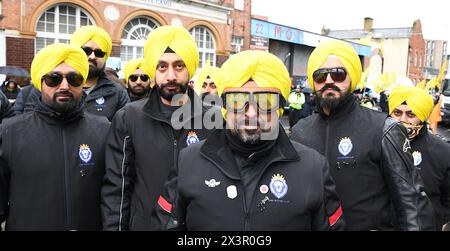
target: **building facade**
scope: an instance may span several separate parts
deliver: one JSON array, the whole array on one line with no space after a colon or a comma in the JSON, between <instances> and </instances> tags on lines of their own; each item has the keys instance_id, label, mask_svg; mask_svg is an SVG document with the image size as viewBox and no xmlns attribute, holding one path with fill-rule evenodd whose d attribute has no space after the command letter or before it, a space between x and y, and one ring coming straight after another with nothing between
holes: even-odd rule
<instances>
[{"instance_id":1,"label":"building facade","mask_svg":"<svg viewBox=\"0 0 450 251\"><path fill-rule=\"evenodd\" d=\"M292 77L295 84L308 85L306 82L307 78L307 64L309 57L316 46L324 41L333 40L338 40L335 38L310 32L287 26L279 24L268 22L266 18L254 16L251 20L251 29L250 48L253 49L268 51L277 56L283 61ZM371 48L365 45L350 41L345 41L350 43L355 49L360 57L362 64L365 57L370 56Z\"/></svg>"},{"instance_id":2,"label":"building facade","mask_svg":"<svg viewBox=\"0 0 450 251\"><path fill-rule=\"evenodd\" d=\"M398 28L373 28L373 18L364 18L364 29L346 30L331 30L323 29L322 34L342 39L346 39L368 45L372 47L372 51L371 56L367 59L366 64L371 66L371 73L377 74L386 73L394 73L400 76L407 77L412 80L414 85L424 79L425 53L425 41L423 37L421 24L420 20L414 21L412 27ZM374 66L372 62L378 62Z\"/></svg>"},{"instance_id":3,"label":"building facade","mask_svg":"<svg viewBox=\"0 0 450 251\"><path fill-rule=\"evenodd\" d=\"M163 25L175 25L182 26L189 30L195 39L199 48L200 67L209 59L213 65L221 65L237 47L232 42L239 43L240 50L248 49L250 29L249 25L251 13L251 0L211 0L207 1L195 0L52 0L4 0L1 1L3 17L0 21L0 47L2 42L1 36L3 31L5 44L4 63L29 69L34 55L45 46L57 42L68 43L71 35L77 28L86 25L96 25L105 29L112 36L113 49L110 57L119 57L123 63L132 59L142 57L144 42L153 29Z\"/></svg>"},{"instance_id":4,"label":"building facade","mask_svg":"<svg viewBox=\"0 0 450 251\"><path fill-rule=\"evenodd\" d=\"M447 41L439 40L425 40L426 46L424 73L426 79L428 80L434 77L438 76L441 68L447 56Z\"/></svg>"}]
</instances>

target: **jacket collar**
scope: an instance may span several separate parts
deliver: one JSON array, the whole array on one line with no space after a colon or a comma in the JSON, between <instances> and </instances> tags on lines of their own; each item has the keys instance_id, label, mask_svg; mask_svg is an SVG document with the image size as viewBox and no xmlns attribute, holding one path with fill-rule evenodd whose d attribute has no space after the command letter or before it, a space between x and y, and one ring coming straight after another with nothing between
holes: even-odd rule
<instances>
[{"instance_id":1,"label":"jacket collar","mask_svg":"<svg viewBox=\"0 0 450 251\"><path fill-rule=\"evenodd\" d=\"M340 118L350 113L356 108L357 108L359 104L358 103L355 96L352 93L345 102L335 109L330 112L330 115L326 115L323 110L319 103L317 107L317 111L324 119L328 119L332 120Z\"/></svg>"},{"instance_id":2,"label":"jacket collar","mask_svg":"<svg viewBox=\"0 0 450 251\"><path fill-rule=\"evenodd\" d=\"M200 99L191 88L188 88L188 93L189 101L179 109L183 109L183 114L189 115L189 117L181 121L185 122L181 125L184 127L189 123L190 123L193 118L200 117L206 112ZM156 86L152 88L148 96L147 101L143 107L143 112L154 119L165 122L171 124L171 121L167 121L166 117L162 113L160 104L162 101ZM193 128L190 124L191 128Z\"/></svg>"},{"instance_id":3,"label":"jacket collar","mask_svg":"<svg viewBox=\"0 0 450 251\"><path fill-rule=\"evenodd\" d=\"M112 88L110 87L115 87L116 84L111 80L107 78L106 74L102 73L99 77L97 83L94 87L90 93L90 94L85 97L85 102L90 102L88 101L94 100L101 97L106 97L114 94L117 92L116 88Z\"/></svg>"},{"instance_id":4,"label":"jacket collar","mask_svg":"<svg viewBox=\"0 0 450 251\"><path fill-rule=\"evenodd\" d=\"M54 110L49 106L40 100L37 102L37 106L35 110L37 114L41 116L44 120L51 124L56 124L60 125L63 124L67 124L84 117L82 102L80 102L77 108L73 111L69 113L61 113L57 112Z\"/></svg>"},{"instance_id":5,"label":"jacket collar","mask_svg":"<svg viewBox=\"0 0 450 251\"><path fill-rule=\"evenodd\" d=\"M210 161L227 176L231 179L240 180L240 172L235 162L232 151L228 145L227 138L225 134L225 129L216 129L207 138L205 142L201 147L200 151L201 155L208 159ZM269 154L260 154L256 153L256 156L251 156L251 158L267 158L266 164L263 169L267 168L271 164L275 162L285 162L298 161L300 157L290 141L283 128L280 123L280 132L272 149Z\"/></svg>"}]
</instances>

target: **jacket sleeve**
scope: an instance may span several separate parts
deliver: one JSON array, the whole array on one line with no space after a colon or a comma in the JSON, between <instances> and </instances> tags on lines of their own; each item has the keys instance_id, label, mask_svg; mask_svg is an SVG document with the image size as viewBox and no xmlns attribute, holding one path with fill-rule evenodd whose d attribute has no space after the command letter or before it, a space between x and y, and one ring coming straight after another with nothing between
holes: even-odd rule
<instances>
[{"instance_id":1,"label":"jacket sleeve","mask_svg":"<svg viewBox=\"0 0 450 251\"><path fill-rule=\"evenodd\" d=\"M25 105L24 102L24 89L22 89L17 96L13 107L14 111L14 112L16 115L21 114L24 112Z\"/></svg>"},{"instance_id":2,"label":"jacket sleeve","mask_svg":"<svg viewBox=\"0 0 450 251\"><path fill-rule=\"evenodd\" d=\"M126 104L130 102L130 98L129 97L126 89L122 87L120 87L119 90L119 100L117 110L118 110L124 107Z\"/></svg>"},{"instance_id":3,"label":"jacket sleeve","mask_svg":"<svg viewBox=\"0 0 450 251\"><path fill-rule=\"evenodd\" d=\"M162 231L182 231L186 230L185 221L186 206L185 202L181 196L178 187L178 168L174 168L169 175L164 188L162 195L159 197L154 209L151 218L152 226L151 230ZM178 163L184 163L180 161L182 161L183 149L180 153Z\"/></svg>"},{"instance_id":4,"label":"jacket sleeve","mask_svg":"<svg viewBox=\"0 0 450 251\"><path fill-rule=\"evenodd\" d=\"M125 122L125 112L123 108L116 113L106 140L105 159L105 174L101 191L101 206L103 229L111 231L123 231L128 230L128 225L130 217L130 211L131 191L135 175L134 172L134 150L131 137L128 133Z\"/></svg>"},{"instance_id":5,"label":"jacket sleeve","mask_svg":"<svg viewBox=\"0 0 450 251\"><path fill-rule=\"evenodd\" d=\"M419 174L414 167L410 144L406 136L406 129L391 118L387 118L384 125L382 140L382 168L386 182L390 192L400 230L416 231L425 230L435 230L434 210L430 201L424 191L424 186Z\"/></svg>"},{"instance_id":6,"label":"jacket sleeve","mask_svg":"<svg viewBox=\"0 0 450 251\"><path fill-rule=\"evenodd\" d=\"M345 230L345 221L343 215L341 203L339 198L335 190L335 184L333 179L329 171L329 166L328 161L324 158L323 178L324 190L324 209L326 216L328 229L325 230L334 231L340 231Z\"/></svg>"},{"instance_id":7,"label":"jacket sleeve","mask_svg":"<svg viewBox=\"0 0 450 251\"><path fill-rule=\"evenodd\" d=\"M9 197L8 199L9 190L10 172L9 167L5 158L5 147L3 139L4 135L3 134L3 129L1 125L0 128L0 223L4 222L6 219L8 214L9 204L8 206ZM0 230L1 232L1 227Z\"/></svg>"}]
</instances>

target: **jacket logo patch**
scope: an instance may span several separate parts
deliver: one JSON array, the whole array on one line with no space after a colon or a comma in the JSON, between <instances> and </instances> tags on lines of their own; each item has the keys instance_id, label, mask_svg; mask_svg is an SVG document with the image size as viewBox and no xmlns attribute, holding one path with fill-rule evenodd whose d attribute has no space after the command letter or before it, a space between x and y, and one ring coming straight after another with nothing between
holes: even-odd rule
<instances>
[{"instance_id":1,"label":"jacket logo patch","mask_svg":"<svg viewBox=\"0 0 450 251\"><path fill-rule=\"evenodd\" d=\"M233 199L237 197L237 187L235 185L231 185L227 187L227 194L228 198Z\"/></svg>"},{"instance_id":2,"label":"jacket logo patch","mask_svg":"<svg viewBox=\"0 0 450 251\"><path fill-rule=\"evenodd\" d=\"M285 196L288 190L288 187L285 178L284 179L283 175L277 174L275 175L273 175L273 176L270 183L270 190L272 193L274 195L279 199Z\"/></svg>"},{"instance_id":3,"label":"jacket logo patch","mask_svg":"<svg viewBox=\"0 0 450 251\"><path fill-rule=\"evenodd\" d=\"M404 153L409 152L407 151L411 149L410 142L408 139L405 139L405 141L403 145L403 151L406 152Z\"/></svg>"},{"instance_id":4,"label":"jacket logo patch","mask_svg":"<svg viewBox=\"0 0 450 251\"><path fill-rule=\"evenodd\" d=\"M104 97L99 97L101 98L97 98L96 101L97 105L102 105L106 102L105 101Z\"/></svg>"},{"instance_id":5,"label":"jacket logo patch","mask_svg":"<svg viewBox=\"0 0 450 251\"><path fill-rule=\"evenodd\" d=\"M207 181L209 180L205 180L205 183L208 187L213 188L219 186L221 182L214 180L216 179L210 179L212 180Z\"/></svg>"},{"instance_id":6,"label":"jacket logo patch","mask_svg":"<svg viewBox=\"0 0 450 251\"><path fill-rule=\"evenodd\" d=\"M344 138L342 138L338 146L338 149L340 153L344 156L347 156L352 150L353 146L350 138L346 137Z\"/></svg>"},{"instance_id":7,"label":"jacket logo patch","mask_svg":"<svg viewBox=\"0 0 450 251\"><path fill-rule=\"evenodd\" d=\"M198 137L194 131L190 131L188 134L187 139L186 137L186 142L187 146L192 145L190 144L198 143L200 141Z\"/></svg>"},{"instance_id":8,"label":"jacket logo patch","mask_svg":"<svg viewBox=\"0 0 450 251\"><path fill-rule=\"evenodd\" d=\"M88 145L86 144L82 144L81 146L80 144L79 155L80 159L84 162L87 163L91 160L92 156L92 153Z\"/></svg>"},{"instance_id":9,"label":"jacket logo patch","mask_svg":"<svg viewBox=\"0 0 450 251\"><path fill-rule=\"evenodd\" d=\"M422 161L422 154L418 151L414 151L412 154L414 161L414 166L417 167L419 166Z\"/></svg>"}]
</instances>

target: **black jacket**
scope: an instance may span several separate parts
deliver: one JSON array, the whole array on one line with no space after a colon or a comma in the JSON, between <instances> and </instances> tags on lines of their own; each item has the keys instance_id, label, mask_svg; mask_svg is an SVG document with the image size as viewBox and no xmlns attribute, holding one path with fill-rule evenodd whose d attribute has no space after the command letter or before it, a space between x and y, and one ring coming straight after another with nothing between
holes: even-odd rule
<instances>
[{"instance_id":1,"label":"black jacket","mask_svg":"<svg viewBox=\"0 0 450 251\"><path fill-rule=\"evenodd\" d=\"M94 115L103 116L107 117L111 121L116 112L123 107L130 101L126 88L107 78L106 74L103 73L99 78L97 83L93 89L88 95L84 97L84 105L85 111Z\"/></svg>"},{"instance_id":2,"label":"black jacket","mask_svg":"<svg viewBox=\"0 0 450 251\"><path fill-rule=\"evenodd\" d=\"M292 139L315 149L326 156L330 164L330 172L336 183L336 190L341 200L344 214L348 230L384 230L393 228L390 212L391 198L393 203L400 229L405 230L417 230L434 229L431 204L423 191L423 184L413 165L409 142L406 137L406 129L393 121L384 114L359 106L353 96L348 102L330 116L325 115L322 111L300 121L292 130Z\"/></svg>"},{"instance_id":3,"label":"black jacket","mask_svg":"<svg viewBox=\"0 0 450 251\"><path fill-rule=\"evenodd\" d=\"M205 141L180 151L178 173L166 184L165 193L158 201L153 217L158 223L159 230L188 230L201 231L210 230L233 231L302 230L329 230L331 226L340 220L342 212L337 197L333 197L336 206L333 210L333 215L329 219L325 202L325 189L334 194L334 183L328 171L328 164L325 158L314 150L289 140L282 128L275 144L268 149L251 154L248 158L248 170L238 167L235 161L224 130L215 130ZM279 189L274 189L277 184Z\"/></svg>"},{"instance_id":4,"label":"black jacket","mask_svg":"<svg viewBox=\"0 0 450 251\"><path fill-rule=\"evenodd\" d=\"M151 227L150 217L155 204L163 189L164 182L167 178L170 171L176 164L179 150L187 146L188 142L193 143L205 138L209 132L204 129L187 129L175 130L162 113L160 105L161 99L155 87L150 93L149 97L129 104L117 112L113 120L106 147L106 171L104 184L102 188L102 213L104 230L146 230ZM201 121L203 112L199 98L189 89L190 102L185 105L183 109L191 110L191 105L195 103L201 109L194 112L192 116L186 119L185 129L194 121Z\"/></svg>"},{"instance_id":5,"label":"black jacket","mask_svg":"<svg viewBox=\"0 0 450 251\"><path fill-rule=\"evenodd\" d=\"M8 99L4 94L0 92L0 124L2 123L3 119L5 119L14 116L13 106Z\"/></svg>"},{"instance_id":6,"label":"black jacket","mask_svg":"<svg viewBox=\"0 0 450 251\"><path fill-rule=\"evenodd\" d=\"M26 86L22 88L21 92L18 95L14 104L14 111L16 115L21 114L27 112L33 111L40 100L41 95L40 91L31 84Z\"/></svg>"},{"instance_id":7,"label":"black jacket","mask_svg":"<svg viewBox=\"0 0 450 251\"><path fill-rule=\"evenodd\" d=\"M39 103L35 111L14 117L5 121L2 125L1 131L0 162L0 213L1 221L6 220L6 230L101 230L100 193L101 184L104 173L104 146L109 123L106 119L86 114L80 110L63 120L55 112L51 112L45 105Z\"/></svg>"},{"instance_id":8,"label":"black jacket","mask_svg":"<svg viewBox=\"0 0 450 251\"><path fill-rule=\"evenodd\" d=\"M429 197L435 210L436 216L437 229L441 231L443 224L450 222L450 145L436 136L429 133L425 125L420 132L411 142L411 146L413 153L414 163L422 178L425 186L425 191Z\"/></svg>"}]
</instances>

